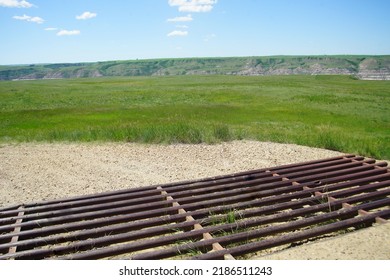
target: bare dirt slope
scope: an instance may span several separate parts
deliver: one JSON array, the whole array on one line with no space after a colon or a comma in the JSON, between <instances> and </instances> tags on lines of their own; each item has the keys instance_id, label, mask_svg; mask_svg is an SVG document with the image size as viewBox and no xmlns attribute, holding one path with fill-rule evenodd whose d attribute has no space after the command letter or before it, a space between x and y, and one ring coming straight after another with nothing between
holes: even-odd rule
<instances>
[{"instance_id":1,"label":"bare dirt slope","mask_svg":"<svg viewBox=\"0 0 390 280\"><path fill-rule=\"evenodd\" d=\"M37 144L33 143L23 144L6 144L0 145L0 207L36 201L47 200L114 190L214 176L254 169L337 156L342 154L338 152L287 144L281 144L250 141L234 141L215 145L201 144L197 145L156 145L107 143L95 144ZM389 237L389 227L378 227L382 232L378 234L373 233L360 241L362 243L369 239L373 241L363 253L353 250L346 257L352 259L379 259L384 257L377 253L385 245L390 250ZM321 258L318 247L312 247L314 251L307 252L300 255L294 251L275 258L310 259L315 254L317 258ZM342 245L349 242L341 241L337 244L331 243L332 248L343 251ZM327 247L326 242L317 246ZM357 240L354 246L360 246ZM323 255L324 260L330 255ZM359 231L356 238L360 240ZM385 257L390 258L389 253Z\"/></svg>"}]
</instances>

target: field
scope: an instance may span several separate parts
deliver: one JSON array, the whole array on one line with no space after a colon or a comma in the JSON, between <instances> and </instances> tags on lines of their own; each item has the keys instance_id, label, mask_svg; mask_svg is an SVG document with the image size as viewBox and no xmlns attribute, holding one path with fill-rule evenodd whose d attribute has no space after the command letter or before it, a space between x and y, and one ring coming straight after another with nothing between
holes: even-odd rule
<instances>
[{"instance_id":1,"label":"field","mask_svg":"<svg viewBox=\"0 0 390 280\"><path fill-rule=\"evenodd\" d=\"M21 81L0 81L0 143L42 141L46 142L69 141L110 141L156 143L213 143L238 139L248 139L286 143L293 143L374 157L390 160L390 81L361 81L348 76L271 76L261 77L227 76L209 76L124 77Z\"/></svg>"}]
</instances>

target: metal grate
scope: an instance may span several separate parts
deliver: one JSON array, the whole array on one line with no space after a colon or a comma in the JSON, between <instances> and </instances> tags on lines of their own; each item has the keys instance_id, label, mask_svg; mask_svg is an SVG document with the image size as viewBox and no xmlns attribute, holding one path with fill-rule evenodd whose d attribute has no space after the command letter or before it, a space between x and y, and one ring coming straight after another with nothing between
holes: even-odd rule
<instances>
[{"instance_id":1,"label":"metal grate","mask_svg":"<svg viewBox=\"0 0 390 280\"><path fill-rule=\"evenodd\" d=\"M386 163L351 155L263 169L199 180L145 187L51 201L21 205L0 209L0 259L99 259L103 258L132 259L225 259L246 258L253 253L260 253L267 249L323 236L327 234L341 234L347 231L369 226L376 222L386 222L390 217L390 174Z\"/></svg>"}]
</instances>

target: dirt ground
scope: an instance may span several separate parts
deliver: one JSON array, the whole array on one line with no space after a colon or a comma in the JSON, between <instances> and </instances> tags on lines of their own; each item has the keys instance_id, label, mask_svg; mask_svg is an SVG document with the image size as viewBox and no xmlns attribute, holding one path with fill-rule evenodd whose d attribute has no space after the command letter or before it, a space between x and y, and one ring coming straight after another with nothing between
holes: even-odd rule
<instances>
[{"instance_id":1,"label":"dirt ground","mask_svg":"<svg viewBox=\"0 0 390 280\"><path fill-rule=\"evenodd\" d=\"M309 243L289 249L284 250L280 252L253 259L272 260L390 260L390 222L380 225L375 225L372 227L345 234L343 235Z\"/></svg>"},{"instance_id":2,"label":"dirt ground","mask_svg":"<svg viewBox=\"0 0 390 280\"><path fill-rule=\"evenodd\" d=\"M173 145L152 145L128 143L91 143L81 144L77 143L53 144L32 143L24 144L0 144L0 207L43 200L47 200L150 185L214 176L260 168L319 159L341 155L339 152L288 144L248 141L234 141L213 145L202 144L196 145L177 144ZM390 259L390 225L379 226L323 241L314 242L267 256L266 259Z\"/></svg>"}]
</instances>

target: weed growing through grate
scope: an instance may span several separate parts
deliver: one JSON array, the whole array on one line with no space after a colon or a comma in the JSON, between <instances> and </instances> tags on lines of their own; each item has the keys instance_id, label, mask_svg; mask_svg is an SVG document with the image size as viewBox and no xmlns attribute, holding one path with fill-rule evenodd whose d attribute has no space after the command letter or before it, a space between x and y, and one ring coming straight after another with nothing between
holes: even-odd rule
<instances>
[{"instance_id":1,"label":"weed growing through grate","mask_svg":"<svg viewBox=\"0 0 390 280\"><path fill-rule=\"evenodd\" d=\"M178 250L178 254L175 258L174 256L173 259L187 259L195 256L200 255L207 252L207 250L203 249L203 250L197 247L195 248L190 248L186 250L184 251L186 252L180 252L182 251Z\"/></svg>"},{"instance_id":2,"label":"weed growing through grate","mask_svg":"<svg viewBox=\"0 0 390 280\"><path fill-rule=\"evenodd\" d=\"M190 245L201 240L203 235L196 237L179 237L174 241L165 247L171 247L175 248L176 252L174 256L167 258L173 260L190 258L194 256L202 254L209 250L206 248L201 248ZM185 233L194 230L194 226L188 226L184 227L172 227L170 230L173 235L177 235ZM199 221L199 225L209 225L214 222L209 222ZM180 249L183 245L189 245L184 249ZM175 223L169 223L166 225L172 225Z\"/></svg>"},{"instance_id":3,"label":"weed growing through grate","mask_svg":"<svg viewBox=\"0 0 390 280\"><path fill-rule=\"evenodd\" d=\"M210 218L210 225L213 226L226 225L230 225L229 229L223 229L213 232L213 236L218 237L225 236L233 234L242 232L246 230L246 227L242 226L243 225L238 222L242 222L245 218L243 214L239 211L236 209L231 209L224 212L226 213L218 214L218 215L210 213L209 220Z\"/></svg>"},{"instance_id":4,"label":"weed growing through grate","mask_svg":"<svg viewBox=\"0 0 390 280\"><path fill-rule=\"evenodd\" d=\"M229 223L235 223L236 221L236 214L234 210L230 211L229 211L226 217L226 222Z\"/></svg>"},{"instance_id":5,"label":"weed growing through grate","mask_svg":"<svg viewBox=\"0 0 390 280\"><path fill-rule=\"evenodd\" d=\"M238 210L234 209L230 209L225 212L220 214L216 214L212 212L209 213L209 217L211 225L216 225L227 224L231 224L235 223L240 220L244 218L243 216Z\"/></svg>"},{"instance_id":6,"label":"weed growing through grate","mask_svg":"<svg viewBox=\"0 0 390 280\"><path fill-rule=\"evenodd\" d=\"M323 194L321 195L316 195L318 204L327 204L328 206L328 212L331 212L337 210L336 208L332 208L331 201L331 196L329 194L328 189L329 188L325 187L324 188L321 193Z\"/></svg>"},{"instance_id":7,"label":"weed growing through grate","mask_svg":"<svg viewBox=\"0 0 390 280\"><path fill-rule=\"evenodd\" d=\"M180 250L180 246L193 243L199 241L199 239L187 238L189 239L184 239L178 240L172 245L175 246L177 250L177 254L174 258L173 256L172 259L177 259L177 258L181 259L185 259L191 257L205 253L208 250L205 248L193 247L193 249L190 245L189 248L183 251Z\"/></svg>"}]
</instances>

